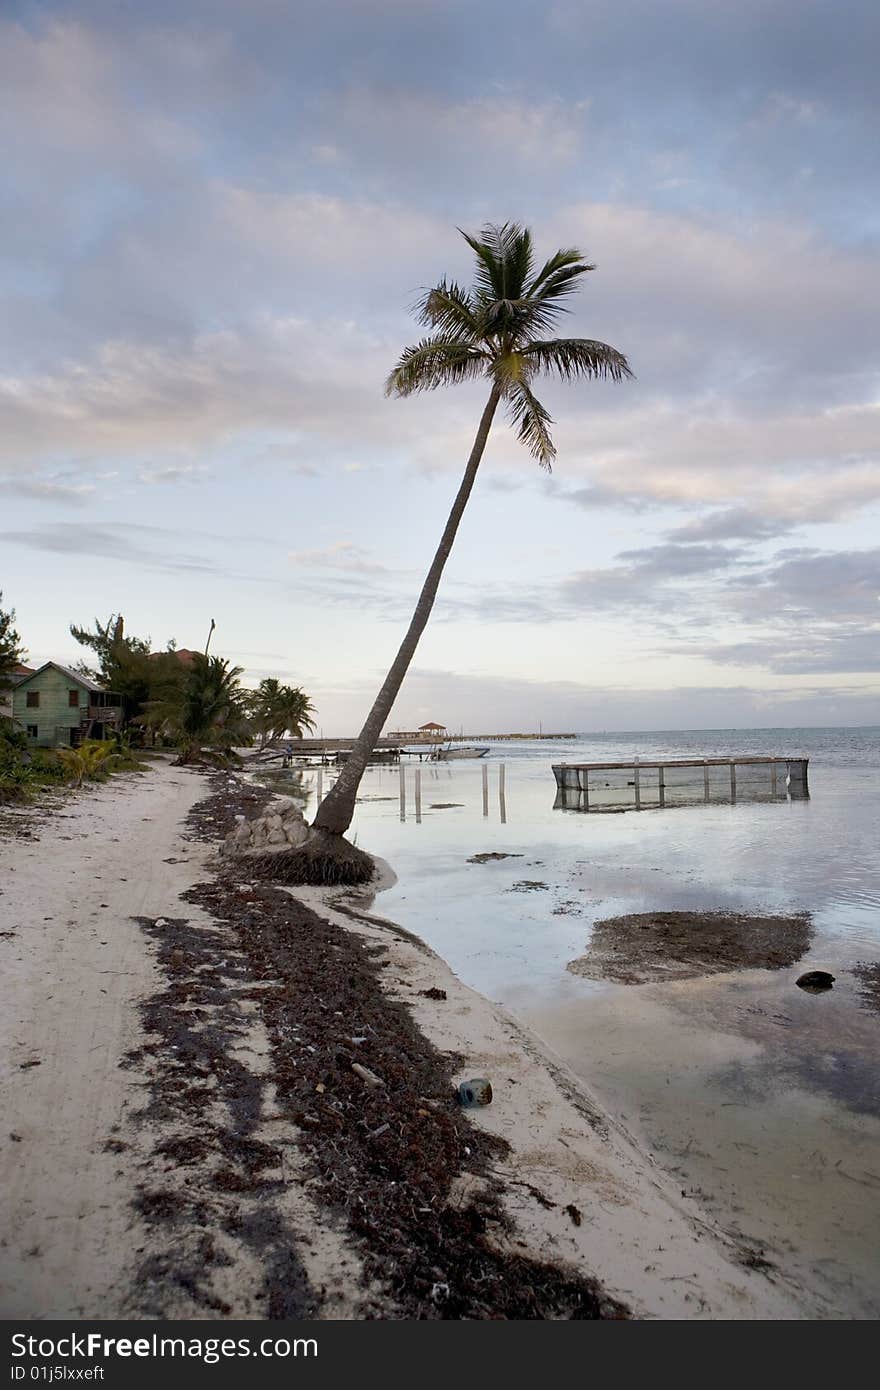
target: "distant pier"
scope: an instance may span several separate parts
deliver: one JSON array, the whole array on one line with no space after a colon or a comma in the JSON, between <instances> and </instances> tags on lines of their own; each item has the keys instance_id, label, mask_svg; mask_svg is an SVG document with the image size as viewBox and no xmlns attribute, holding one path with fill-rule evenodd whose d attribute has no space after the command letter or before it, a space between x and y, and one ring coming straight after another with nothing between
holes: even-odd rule
<instances>
[{"instance_id":1,"label":"distant pier","mask_svg":"<svg viewBox=\"0 0 880 1390\"><path fill-rule=\"evenodd\" d=\"M788 756L740 755L734 757L667 760L635 759L613 763L553 764L557 786L556 809L605 812L662 808L669 806L716 802L805 799L809 796L807 774L809 758Z\"/></svg>"},{"instance_id":2,"label":"distant pier","mask_svg":"<svg viewBox=\"0 0 880 1390\"><path fill-rule=\"evenodd\" d=\"M441 738L392 733L377 740L371 758L372 762L396 762L403 756L423 757L441 743L466 743L483 744L490 742L545 740L574 740L578 736L574 733L454 734L447 733ZM262 763L275 761L315 759L325 764L345 761L357 742L356 738L326 738L302 737L280 740L250 756L251 760Z\"/></svg>"}]
</instances>

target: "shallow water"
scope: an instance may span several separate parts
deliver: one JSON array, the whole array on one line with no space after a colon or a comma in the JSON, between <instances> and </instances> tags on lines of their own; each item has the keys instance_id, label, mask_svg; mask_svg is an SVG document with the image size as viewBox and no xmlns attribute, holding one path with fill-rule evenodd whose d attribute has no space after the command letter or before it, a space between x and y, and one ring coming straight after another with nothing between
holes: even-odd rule
<instances>
[{"instance_id":1,"label":"shallow water","mask_svg":"<svg viewBox=\"0 0 880 1390\"><path fill-rule=\"evenodd\" d=\"M380 909L429 941L466 982L510 1008L539 1033L641 1137L692 1199L812 1291L817 1309L831 1316L868 1316L880 1313L880 1016L863 1008L851 966L880 958L880 729L726 731L598 736L567 743L494 744L488 759L489 815L483 815L481 761L422 765L422 821L414 816L414 765L406 766L407 816L401 821L398 768L383 765L367 772L353 830L361 844L390 861L399 879L382 897ZM816 932L809 951L795 967L775 972L752 970L662 985L624 986L584 980L565 970L584 951L595 919L657 908L811 913ZM552 762L743 755L751 753L809 756L810 800L700 804L608 816L556 810ZM829 994L805 995L793 982L807 968L829 968L838 980ZM487 850L521 856L479 865L467 860ZM506 766L504 807L499 800L499 764ZM304 776L313 806L315 773Z\"/></svg>"}]
</instances>

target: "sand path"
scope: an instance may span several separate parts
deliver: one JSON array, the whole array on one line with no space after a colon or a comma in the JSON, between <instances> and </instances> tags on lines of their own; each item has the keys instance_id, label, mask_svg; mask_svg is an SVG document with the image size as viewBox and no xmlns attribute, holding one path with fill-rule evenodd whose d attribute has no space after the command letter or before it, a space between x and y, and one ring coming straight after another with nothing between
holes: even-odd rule
<instances>
[{"instance_id":1,"label":"sand path","mask_svg":"<svg viewBox=\"0 0 880 1390\"><path fill-rule=\"evenodd\" d=\"M207 849L181 840L181 822L192 805L204 795L205 778L158 762L147 774L122 776L65 800L56 813L36 822L39 839L0 842L0 956L2 972L0 1115L0 1189L4 1194L4 1232L0 1249L0 1314L5 1317L120 1316L133 1258L135 1173L107 1146L130 1128L130 1113L140 1100L134 1080L118 1063L140 1034L135 1002L153 988L157 976L149 943L131 917L172 914Z\"/></svg>"}]
</instances>

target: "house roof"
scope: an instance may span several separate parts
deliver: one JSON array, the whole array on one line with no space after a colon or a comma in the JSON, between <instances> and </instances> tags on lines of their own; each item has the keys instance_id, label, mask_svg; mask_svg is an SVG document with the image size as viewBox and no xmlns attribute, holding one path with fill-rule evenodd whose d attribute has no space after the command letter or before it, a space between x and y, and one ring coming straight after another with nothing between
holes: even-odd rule
<instances>
[{"instance_id":1,"label":"house roof","mask_svg":"<svg viewBox=\"0 0 880 1390\"><path fill-rule=\"evenodd\" d=\"M92 692L101 693L107 689L93 680L89 677L74 671L55 661L48 661L38 668L32 670L18 681L16 688L20 688L49 668L53 668L63 673L68 679Z\"/></svg>"},{"instance_id":2,"label":"house roof","mask_svg":"<svg viewBox=\"0 0 880 1390\"><path fill-rule=\"evenodd\" d=\"M149 654L149 659L154 660L162 657L171 655L176 657L181 665L190 666L193 664L194 660L200 653L184 648L177 648L169 650L157 652L153 652Z\"/></svg>"},{"instance_id":3,"label":"house roof","mask_svg":"<svg viewBox=\"0 0 880 1390\"><path fill-rule=\"evenodd\" d=\"M420 726L420 730L436 729L438 730L445 729L446 726L435 722L430 722Z\"/></svg>"}]
</instances>

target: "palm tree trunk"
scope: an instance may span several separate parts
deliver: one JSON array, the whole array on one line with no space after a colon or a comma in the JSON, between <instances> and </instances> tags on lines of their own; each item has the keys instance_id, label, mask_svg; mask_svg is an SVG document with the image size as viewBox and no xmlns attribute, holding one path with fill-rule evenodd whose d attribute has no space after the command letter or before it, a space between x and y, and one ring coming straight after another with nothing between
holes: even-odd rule
<instances>
[{"instance_id":1,"label":"palm tree trunk","mask_svg":"<svg viewBox=\"0 0 880 1390\"><path fill-rule=\"evenodd\" d=\"M437 550L422 589L408 630L353 749L333 787L320 805L313 824L315 829L343 836L353 818L357 793L363 773L395 701L433 607L442 574L475 480L501 394L499 386L494 385L484 409L464 474Z\"/></svg>"}]
</instances>

